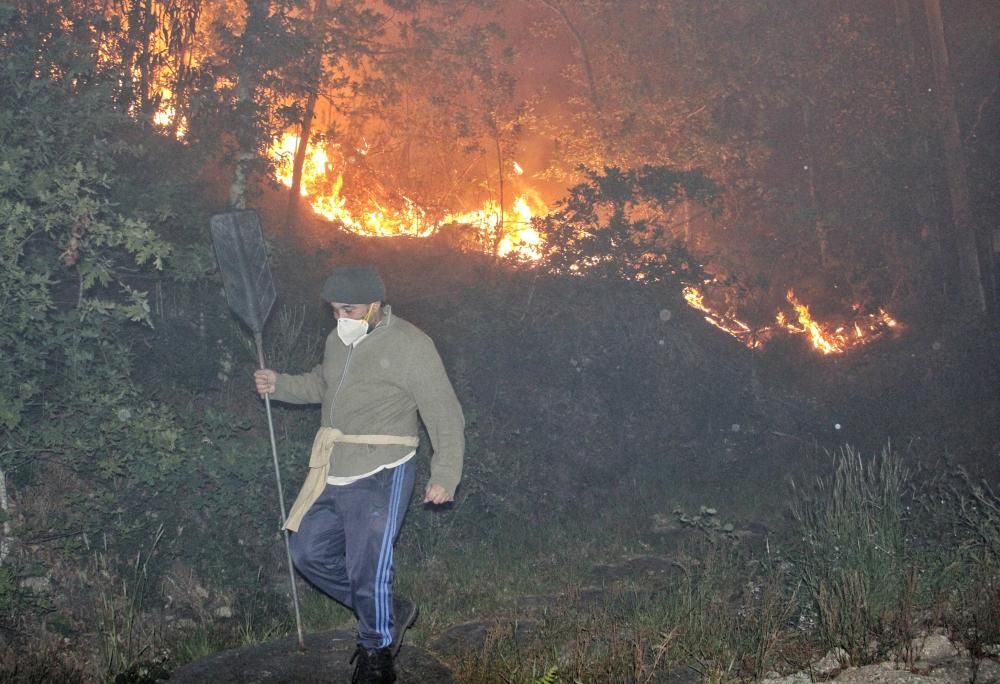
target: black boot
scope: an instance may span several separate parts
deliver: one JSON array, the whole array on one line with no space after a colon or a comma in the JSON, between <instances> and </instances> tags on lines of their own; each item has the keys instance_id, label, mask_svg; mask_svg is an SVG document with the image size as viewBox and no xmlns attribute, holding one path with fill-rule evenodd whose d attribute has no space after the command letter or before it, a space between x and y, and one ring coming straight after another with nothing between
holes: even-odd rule
<instances>
[{"instance_id":1,"label":"black boot","mask_svg":"<svg viewBox=\"0 0 1000 684\"><path fill-rule=\"evenodd\" d=\"M400 596L393 596L393 623L391 629L392 641L389 647L393 656L397 655L400 649L405 631L413 625L417 618L419 612L417 605L413 602Z\"/></svg>"},{"instance_id":2,"label":"black boot","mask_svg":"<svg viewBox=\"0 0 1000 684\"><path fill-rule=\"evenodd\" d=\"M394 669L393 654L389 648L367 649L359 645L352 657L350 662L355 664L352 680L352 684L393 684L396 680L396 675Z\"/></svg>"}]
</instances>

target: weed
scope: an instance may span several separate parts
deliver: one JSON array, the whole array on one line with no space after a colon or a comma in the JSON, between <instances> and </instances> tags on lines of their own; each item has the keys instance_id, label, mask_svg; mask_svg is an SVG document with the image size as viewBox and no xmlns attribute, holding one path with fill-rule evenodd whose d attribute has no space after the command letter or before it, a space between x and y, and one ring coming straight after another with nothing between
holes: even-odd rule
<instances>
[{"instance_id":1,"label":"weed","mask_svg":"<svg viewBox=\"0 0 1000 684\"><path fill-rule=\"evenodd\" d=\"M49 684L53 682L85 682L91 678L81 669L64 662L63 653L34 650L26 652L6 644L0 644L0 684Z\"/></svg>"},{"instance_id":2,"label":"weed","mask_svg":"<svg viewBox=\"0 0 1000 684\"><path fill-rule=\"evenodd\" d=\"M353 629L355 622L354 614L348 609L310 586L299 583L300 610L304 626L307 631L313 631L337 628L346 628Z\"/></svg>"},{"instance_id":3,"label":"weed","mask_svg":"<svg viewBox=\"0 0 1000 684\"><path fill-rule=\"evenodd\" d=\"M965 561L984 566L997 566L1000 562L1000 497L986 481L974 481L965 469L959 466L954 469L947 468L948 475L937 480L932 486L931 499L938 503L937 509L958 540Z\"/></svg>"},{"instance_id":4,"label":"weed","mask_svg":"<svg viewBox=\"0 0 1000 684\"><path fill-rule=\"evenodd\" d=\"M869 662L879 652L892 645L878 642L889 637L901 637L910 630L906 623L914 589L906 540L903 497L910 477L889 445L875 458L868 460L848 445L834 454L834 472L832 478L819 478L812 498L797 490L791 510L802 535L800 570L811 597L822 639L827 646L845 648L854 663Z\"/></svg>"},{"instance_id":5,"label":"weed","mask_svg":"<svg viewBox=\"0 0 1000 684\"><path fill-rule=\"evenodd\" d=\"M269 326L265 340L266 362L270 368L283 369L310 368L321 359L323 337L315 334L304 334L307 320L305 305L296 306L282 305L277 312L274 324ZM246 358L256 365L258 358L254 337L242 327L234 325L234 330L246 354Z\"/></svg>"},{"instance_id":6,"label":"weed","mask_svg":"<svg viewBox=\"0 0 1000 684\"><path fill-rule=\"evenodd\" d=\"M534 684L556 684L558 680L557 677L559 669L557 666L549 667L542 676L537 678L534 682Z\"/></svg>"},{"instance_id":7,"label":"weed","mask_svg":"<svg viewBox=\"0 0 1000 684\"><path fill-rule=\"evenodd\" d=\"M719 518L717 509L701 505L699 509L699 513L694 515L687 515L682 508L677 508L672 511L681 525L700 530L711 538L716 539L722 534L732 535L735 530L734 523L724 522Z\"/></svg>"},{"instance_id":8,"label":"weed","mask_svg":"<svg viewBox=\"0 0 1000 684\"><path fill-rule=\"evenodd\" d=\"M204 624L199 624L194 629L188 630L176 637L172 649L173 659L176 665L181 665L201 659L230 646L226 639L216 630L212 629Z\"/></svg>"},{"instance_id":9,"label":"weed","mask_svg":"<svg viewBox=\"0 0 1000 684\"><path fill-rule=\"evenodd\" d=\"M265 608L265 597L261 591L261 578L264 567L259 567L256 582L246 609L242 611L242 620L239 627L239 645L246 646L264 642L283 636L288 630L288 625L283 621L266 619Z\"/></svg>"},{"instance_id":10,"label":"weed","mask_svg":"<svg viewBox=\"0 0 1000 684\"><path fill-rule=\"evenodd\" d=\"M948 555L937 559L938 574L935 578L938 596L943 596L950 610L946 621L952 624L955 637L964 643L970 653L978 657L986 655L987 647L1000 641L1000 497L986 481L975 481L962 467L946 467L938 469L942 474L932 481L921 499L922 509L930 519L937 520L942 528L937 539L939 547L949 549Z\"/></svg>"},{"instance_id":11,"label":"weed","mask_svg":"<svg viewBox=\"0 0 1000 684\"><path fill-rule=\"evenodd\" d=\"M148 565L164 533L162 524L155 534L147 552L137 552L130 581L122 581L121 595L105 595L101 597L101 652L105 670L111 675L127 672L143 655L148 653L150 645L156 641L144 621L143 608L148 586ZM98 562L102 571L107 572L107 560L99 557Z\"/></svg>"}]
</instances>

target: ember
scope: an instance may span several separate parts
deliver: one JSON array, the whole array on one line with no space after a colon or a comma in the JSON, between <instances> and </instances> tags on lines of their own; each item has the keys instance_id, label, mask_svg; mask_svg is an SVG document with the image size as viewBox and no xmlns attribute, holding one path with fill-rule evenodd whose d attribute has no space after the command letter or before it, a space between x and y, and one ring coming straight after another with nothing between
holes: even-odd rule
<instances>
[{"instance_id":1,"label":"ember","mask_svg":"<svg viewBox=\"0 0 1000 684\"><path fill-rule=\"evenodd\" d=\"M824 354L838 354L870 343L882 337L888 330L898 328L899 323L882 308L875 314L863 315L850 322L832 329L828 326L819 323L813 319L807 306L802 304L796 297L791 288L785 296L796 312L797 320L795 324L789 323L780 311L776 317L778 325L788 332L808 335L813 347ZM861 308L856 304L855 311Z\"/></svg>"}]
</instances>

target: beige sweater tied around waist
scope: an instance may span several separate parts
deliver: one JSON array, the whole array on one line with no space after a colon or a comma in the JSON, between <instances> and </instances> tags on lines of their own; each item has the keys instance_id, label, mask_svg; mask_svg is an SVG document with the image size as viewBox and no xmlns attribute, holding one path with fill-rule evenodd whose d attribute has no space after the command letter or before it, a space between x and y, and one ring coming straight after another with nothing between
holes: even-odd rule
<instances>
[{"instance_id":1,"label":"beige sweater tied around waist","mask_svg":"<svg viewBox=\"0 0 1000 684\"><path fill-rule=\"evenodd\" d=\"M320 496L327 485L327 479L337 443L367 444L374 445L397 445L417 447L419 443L418 437L373 434L347 435L337 428L321 427L316 434L311 451L307 477L288 515L284 528L296 532L303 517Z\"/></svg>"}]
</instances>

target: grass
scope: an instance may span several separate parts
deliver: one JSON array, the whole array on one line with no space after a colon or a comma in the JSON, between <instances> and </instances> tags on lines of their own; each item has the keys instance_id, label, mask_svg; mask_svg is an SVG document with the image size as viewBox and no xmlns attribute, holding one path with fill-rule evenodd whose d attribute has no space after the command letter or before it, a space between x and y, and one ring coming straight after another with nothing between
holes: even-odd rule
<instances>
[{"instance_id":1,"label":"grass","mask_svg":"<svg viewBox=\"0 0 1000 684\"><path fill-rule=\"evenodd\" d=\"M666 488L662 479L649 478L627 505L615 500L600 508L503 507L470 499L451 510L431 511L414 502L398 547L396 588L421 604L421 617L408 639L427 648L453 626L475 622L482 628L464 647L440 654L461 682L527 684L542 682L656 682L674 670L686 670L705 682L758 681L769 671L797 671L834 646L845 649L855 665L893 655L899 663L912 661L911 640L931 627L945 627L977 657L1000 639L1000 581L996 561L1000 547L1000 501L993 490L959 472L929 483L903 467L901 455L887 447L870 458L846 447L831 455L829 473L792 492L791 521L795 544L740 535L744 524L728 509L699 505ZM220 650L290 636L295 628L287 601L258 576L255 588L235 605L236 616L229 622L213 622L208 612L186 630L154 630L141 622L145 566L156 545L136 560L131 581L107 604L106 672L127 675L151 664L154 646L170 648L173 667ZM309 588L300 592L306 631L354 628L350 613ZM594 573L597 565L644 557L672 559L669 573L656 577L638 570L613 574ZM662 538L650 533L675 509L674 535ZM699 514L684 514L678 501ZM168 634L170 643L158 643L159 634Z\"/></svg>"},{"instance_id":2,"label":"grass","mask_svg":"<svg viewBox=\"0 0 1000 684\"><path fill-rule=\"evenodd\" d=\"M904 495L909 487L909 474L890 447L886 446L874 459L867 459L849 446L835 453L833 475L817 480L813 493L799 491L793 502L792 512L801 533L801 573L809 592L823 642L844 648L855 663L867 663L884 653L887 641L900 643L908 634L907 606L912 606L914 586L912 560L907 548ZM898 630L900 634L890 635L889 630Z\"/></svg>"},{"instance_id":3,"label":"grass","mask_svg":"<svg viewBox=\"0 0 1000 684\"><path fill-rule=\"evenodd\" d=\"M708 680L743 678L759 679L775 661L798 648L797 639L785 630L797 608L796 593L786 591L788 579L775 567L749 568L744 551L731 543L715 545L706 540L689 551L701 559L676 580L653 589L625 580L601 588L597 600L584 600L566 587L548 603L532 609L487 611L489 628L477 648L449 659L461 682L533 682L547 674L556 677L553 681L651 682L671 668L693 668ZM518 621L531 623L531 629L518 629ZM563 577L568 584L579 580L575 577Z\"/></svg>"},{"instance_id":4,"label":"grass","mask_svg":"<svg viewBox=\"0 0 1000 684\"><path fill-rule=\"evenodd\" d=\"M565 511L546 525L532 525L519 515L494 513L486 526L470 521L451 528L446 539L436 539L437 526L450 527L452 521L418 522L402 537L397 588L423 604L423 615L412 635L416 642L428 646L447 626L482 620L486 630L473 650L447 658L461 682L601 681L647 682L672 668L696 668L705 679L759 678L773 663L799 647L798 638L786 629L798 607L797 593L786 567L771 558L758 559L723 525L709 525L688 536L689 546L681 549L657 547L655 540L641 541L642 533L653 524L655 512L671 509L672 495L660 489L655 495L639 496L628 507L612 506L600 511ZM603 580L594 577L593 566L623 558L670 553L683 565L676 578L647 585L641 576ZM476 515L467 508L456 513L466 517Z\"/></svg>"},{"instance_id":5,"label":"grass","mask_svg":"<svg viewBox=\"0 0 1000 684\"><path fill-rule=\"evenodd\" d=\"M948 467L932 478L927 495L922 500L920 510L926 517L940 521L941 530L935 541L935 545L950 552L935 555L936 566L933 576L940 611L948 615L953 634L974 655L984 655L991 645L1000 644L1000 496L987 481L974 481L962 467Z\"/></svg>"},{"instance_id":6,"label":"grass","mask_svg":"<svg viewBox=\"0 0 1000 684\"><path fill-rule=\"evenodd\" d=\"M588 570L595 563L637 552L638 524L653 510L664 510L670 497L621 510L567 516L557 525L535 526L514 515L492 515L488 531L479 526L471 535L462 522L442 540L433 526L452 526L450 521L414 525L415 538L403 543L398 587L424 604L424 614L414 639L427 646L448 625L483 619L488 631L472 651L447 658L462 682L609 681L650 682L672 668L693 668L703 681L755 681L771 670L790 671L803 668L818 655L836 646L847 651L852 663L861 664L892 656L899 662L912 662L912 640L932 626L951 625L967 644L982 651L1000 624L1000 594L996 571L995 496L986 486L952 481L947 505L953 517L940 516L965 541L945 550L925 540L935 529L917 526L914 512L930 493L920 490L898 453L888 446L870 458L847 446L832 455L830 472L808 489L794 489L791 510L797 543L787 555L746 546L710 508L706 515L680 517L703 534L679 549L642 545L644 552L669 554L683 564L683 572L667 582L648 584L640 577L602 586L599 602L581 601L579 587L595 583ZM548 595L552 601L524 602L517 597ZM515 628L527 620L534 625L529 631ZM975 568L975 573L956 573L956 567Z\"/></svg>"},{"instance_id":7,"label":"grass","mask_svg":"<svg viewBox=\"0 0 1000 684\"><path fill-rule=\"evenodd\" d=\"M986 484L972 482L964 472L937 465L938 474L916 480L903 464L901 455L888 446L869 459L847 446L834 455L833 475L818 480L812 492L798 491L792 508L800 536L799 571L807 589L805 610L817 620L817 643L826 648L844 648L854 664L866 664L891 656L899 662L913 662L913 639L930 628L950 624L954 637L975 654L977 645L1000 638L996 593L1000 552L1000 500Z\"/></svg>"},{"instance_id":8,"label":"grass","mask_svg":"<svg viewBox=\"0 0 1000 684\"><path fill-rule=\"evenodd\" d=\"M109 676L128 671L142 661L155 659L158 655L151 646L160 640L155 628L151 627L144 618L143 613L149 592L149 564L163 535L164 528L161 524L154 536L147 551L138 553L132 564L132 577L121 581L121 593L106 592L100 598L100 628L102 663ZM98 558L101 573L110 574L105 559Z\"/></svg>"}]
</instances>

